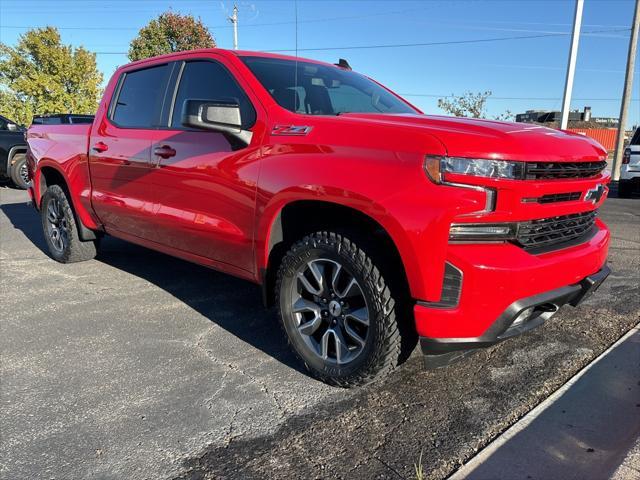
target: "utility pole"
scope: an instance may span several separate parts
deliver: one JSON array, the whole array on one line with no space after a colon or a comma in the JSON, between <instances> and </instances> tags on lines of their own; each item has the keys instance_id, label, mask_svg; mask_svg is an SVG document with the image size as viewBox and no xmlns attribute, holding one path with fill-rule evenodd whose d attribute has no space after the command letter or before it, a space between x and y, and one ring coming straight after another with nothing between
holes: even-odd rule
<instances>
[{"instance_id":1,"label":"utility pole","mask_svg":"<svg viewBox=\"0 0 640 480\"><path fill-rule=\"evenodd\" d=\"M233 25L233 46L234 50L238 50L238 8L236 4L234 4L232 16L228 17L228 19Z\"/></svg>"},{"instance_id":2,"label":"utility pole","mask_svg":"<svg viewBox=\"0 0 640 480\"><path fill-rule=\"evenodd\" d=\"M632 96L633 78L638 39L638 35L640 20L640 0L636 0L632 27L628 52L627 64L619 121L617 136L616 148L612 172L613 180L618 181L620 176L620 172L624 146L625 126L627 122L628 110Z\"/></svg>"},{"instance_id":3,"label":"utility pole","mask_svg":"<svg viewBox=\"0 0 640 480\"><path fill-rule=\"evenodd\" d=\"M570 108L572 91L577 57L581 25L584 0L576 0L576 6L574 18L574 23L571 42L571 46L567 71L565 87L562 108L561 123L560 127L563 131L567 128Z\"/></svg>"}]
</instances>

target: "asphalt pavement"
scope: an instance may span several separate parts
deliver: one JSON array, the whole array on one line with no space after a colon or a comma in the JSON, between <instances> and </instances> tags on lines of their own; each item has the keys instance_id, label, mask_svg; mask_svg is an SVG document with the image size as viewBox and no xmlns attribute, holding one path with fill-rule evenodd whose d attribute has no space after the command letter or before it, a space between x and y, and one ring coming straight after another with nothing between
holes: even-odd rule
<instances>
[{"instance_id":1,"label":"asphalt pavement","mask_svg":"<svg viewBox=\"0 0 640 480\"><path fill-rule=\"evenodd\" d=\"M0 477L8 479L37 478L55 479L238 478L415 478L414 469L420 458L427 478L446 478L639 322L640 314L640 200L609 199L600 213L614 231L609 263L614 272L597 293L578 309L566 307L539 329L470 357L446 369L424 371L418 353L386 381L356 390L333 389L310 378L294 362L272 312L263 310L258 286L112 238L106 238L96 260L64 266L48 258L38 215L27 203L27 194L8 187L0 187L0 409Z\"/></svg>"}]
</instances>

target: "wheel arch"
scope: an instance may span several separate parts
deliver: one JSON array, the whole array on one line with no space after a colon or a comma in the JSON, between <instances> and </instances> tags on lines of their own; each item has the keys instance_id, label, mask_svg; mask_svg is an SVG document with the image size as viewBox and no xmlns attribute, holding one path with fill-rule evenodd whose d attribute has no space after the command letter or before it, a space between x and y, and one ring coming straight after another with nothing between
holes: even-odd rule
<instances>
[{"instance_id":1,"label":"wheel arch","mask_svg":"<svg viewBox=\"0 0 640 480\"><path fill-rule=\"evenodd\" d=\"M262 254L258 264L265 306L273 305L275 281L280 261L294 242L315 231L352 229L359 233L356 239L377 245L378 260L385 262L386 274L393 276L393 281L409 295L409 283L402 255L394 238L380 221L362 210L333 201L310 199L297 199L283 205L276 211L268 225L264 249L257 249L257 254Z\"/></svg>"},{"instance_id":2,"label":"wheel arch","mask_svg":"<svg viewBox=\"0 0 640 480\"><path fill-rule=\"evenodd\" d=\"M78 207L69 188L69 183L63 171L52 164L47 164L38 166L36 177L33 182L35 190L34 200L39 208L41 207L42 199L45 194L48 187L56 184L62 188L70 202L74 215L80 238L82 241L96 240L97 236L95 231L85 226L78 211Z\"/></svg>"},{"instance_id":3,"label":"wheel arch","mask_svg":"<svg viewBox=\"0 0 640 480\"><path fill-rule=\"evenodd\" d=\"M16 145L10 148L7 154L6 164L5 168L6 176L10 178L10 174L12 165L12 161L16 154L26 154L28 148L26 144L22 144L20 145Z\"/></svg>"}]
</instances>

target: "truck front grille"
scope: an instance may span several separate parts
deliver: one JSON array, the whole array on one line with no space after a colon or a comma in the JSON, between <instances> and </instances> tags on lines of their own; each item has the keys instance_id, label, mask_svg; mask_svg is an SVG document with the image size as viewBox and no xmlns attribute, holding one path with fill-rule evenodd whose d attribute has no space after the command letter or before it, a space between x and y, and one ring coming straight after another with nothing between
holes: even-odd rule
<instances>
[{"instance_id":1,"label":"truck front grille","mask_svg":"<svg viewBox=\"0 0 640 480\"><path fill-rule=\"evenodd\" d=\"M528 250L545 248L565 243L578 238L584 235L594 227L597 211L595 210L589 212L572 214L555 217L524 222L519 223L516 238L516 242L524 248Z\"/></svg>"},{"instance_id":2,"label":"truck front grille","mask_svg":"<svg viewBox=\"0 0 640 480\"><path fill-rule=\"evenodd\" d=\"M602 172L607 166L607 161L594 161L592 162L543 162L527 163L525 167L525 177L527 180L532 179L538 180L559 179L569 179L588 178L596 176Z\"/></svg>"}]
</instances>

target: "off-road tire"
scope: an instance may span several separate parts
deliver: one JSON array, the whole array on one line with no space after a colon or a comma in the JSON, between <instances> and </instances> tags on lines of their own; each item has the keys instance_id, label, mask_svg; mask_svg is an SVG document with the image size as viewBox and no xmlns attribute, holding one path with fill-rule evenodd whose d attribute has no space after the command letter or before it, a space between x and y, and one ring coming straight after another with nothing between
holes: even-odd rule
<instances>
[{"instance_id":1,"label":"off-road tire","mask_svg":"<svg viewBox=\"0 0 640 480\"><path fill-rule=\"evenodd\" d=\"M281 325L289 341L291 348L312 375L322 381L335 386L350 387L364 385L387 375L396 368L407 355L403 355L402 329L399 328L397 316L399 309L390 289L381 272L385 270L374 263L368 252L374 250L363 245L357 245L352 238L340 233L323 231L312 234L295 243L284 257L279 268L276 281L276 299ZM315 356L306 346L302 336L297 329L298 322L293 311L292 299L289 293L297 281L297 274L307 262L320 258L326 258L339 263L359 282L369 309L369 328L365 344L360 355L345 365L329 364L319 356Z\"/></svg>"},{"instance_id":2,"label":"off-road tire","mask_svg":"<svg viewBox=\"0 0 640 480\"><path fill-rule=\"evenodd\" d=\"M10 174L11 179L13 184L17 187L21 189L28 189L28 183L24 177L22 173L26 167L26 154L19 153L14 155L11 161Z\"/></svg>"},{"instance_id":3,"label":"off-road tire","mask_svg":"<svg viewBox=\"0 0 640 480\"><path fill-rule=\"evenodd\" d=\"M70 203L64 190L58 185L51 185L46 191L42 199L41 206L41 217L44 235L51 257L57 261L63 263L71 263L84 261L92 259L96 256L97 250L98 240L86 241L82 241L79 236L75 216ZM56 247L49 232L48 219L49 207L52 202L56 202L59 207L60 217L59 223L66 225L66 240L62 242L62 248Z\"/></svg>"}]
</instances>

